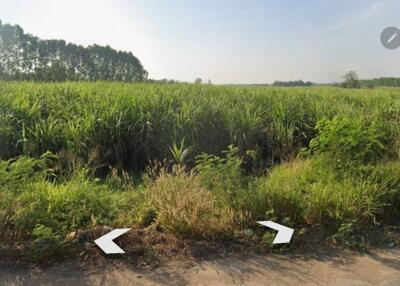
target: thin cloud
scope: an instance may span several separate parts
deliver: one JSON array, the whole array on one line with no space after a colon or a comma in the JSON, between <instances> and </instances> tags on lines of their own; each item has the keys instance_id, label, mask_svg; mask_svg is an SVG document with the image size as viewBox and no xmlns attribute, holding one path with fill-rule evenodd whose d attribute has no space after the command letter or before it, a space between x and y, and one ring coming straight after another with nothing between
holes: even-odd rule
<instances>
[{"instance_id":1,"label":"thin cloud","mask_svg":"<svg viewBox=\"0 0 400 286\"><path fill-rule=\"evenodd\" d=\"M361 12L360 16L360 20L365 20L372 16L377 14L382 10L383 6L381 3L374 3Z\"/></svg>"},{"instance_id":2,"label":"thin cloud","mask_svg":"<svg viewBox=\"0 0 400 286\"><path fill-rule=\"evenodd\" d=\"M372 4L367 7L354 15L331 27L331 28L327 30L331 32L349 28L362 22L378 14L383 10L384 6L382 3L377 2L377 3Z\"/></svg>"}]
</instances>

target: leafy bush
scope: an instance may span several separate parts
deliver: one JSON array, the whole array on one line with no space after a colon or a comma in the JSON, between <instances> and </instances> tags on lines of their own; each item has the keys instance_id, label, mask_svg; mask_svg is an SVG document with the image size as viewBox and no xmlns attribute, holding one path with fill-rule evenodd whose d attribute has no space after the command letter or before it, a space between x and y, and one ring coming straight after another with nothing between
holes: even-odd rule
<instances>
[{"instance_id":1,"label":"leafy bush","mask_svg":"<svg viewBox=\"0 0 400 286\"><path fill-rule=\"evenodd\" d=\"M239 148L230 145L226 151L223 151L224 157L221 157L213 155L203 154L196 157L196 164L195 169L201 181L202 185L211 190L214 196L218 199L218 203L225 207L230 208L235 211L235 218L236 222L246 228L250 224L254 224L254 219L252 218L251 211L256 200L256 192L252 189L248 187L252 178L246 177L242 169L243 159L239 155Z\"/></svg>"},{"instance_id":2,"label":"leafy bush","mask_svg":"<svg viewBox=\"0 0 400 286\"><path fill-rule=\"evenodd\" d=\"M319 121L316 127L318 130L318 136L310 141L310 148L312 152L328 156L329 163L334 165L339 169L345 169L350 167L379 162L390 148L389 143L391 138L382 122L374 120L369 122L366 118L360 117L337 116L331 120L326 119Z\"/></svg>"},{"instance_id":3,"label":"leafy bush","mask_svg":"<svg viewBox=\"0 0 400 286\"><path fill-rule=\"evenodd\" d=\"M360 250L361 251L365 251L367 248L367 243L364 233L363 235L362 227L358 225L357 221L348 221L350 222L345 222L340 225L336 232L330 238L333 242L342 244L351 248Z\"/></svg>"},{"instance_id":4,"label":"leafy bush","mask_svg":"<svg viewBox=\"0 0 400 286\"><path fill-rule=\"evenodd\" d=\"M35 238L33 242L33 246L30 252L31 255L34 260L42 260L44 259L48 261L48 259L53 257L59 254L62 254L66 249L70 241L59 235L56 235L51 228L44 225L39 224L35 226L32 232L32 236Z\"/></svg>"},{"instance_id":5,"label":"leafy bush","mask_svg":"<svg viewBox=\"0 0 400 286\"><path fill-rule=\"evenodd\" d=\"M22 156L16 159L11 159L7 161L0 161L0 186L6 186L10 187L12 186L17 189L19 189L19 186L23 185L29 182L40 180L46 178L54 177L54 173L52 168L50 168L51 163L55 157L50 153L46 153L38 158L33 158Z\"/></svg>"},{"instance_id":6,"label":"leafy bush","mask_svg":"<svg viewBox=\"0 0 400 286\"><path fill-rule=\"evenodd\" d=\"M204 186L216 192L220 192L229 197L232 204L235 202L236 193L240 190L243 184L243 177L241 167L242 161L238 155L238 148L231 146L230 145L227 151L222 151L227 156L221 157L207 154L203 154L196 157L196 165L195 170L198 172Z\"/></svg>"}]
</instances>

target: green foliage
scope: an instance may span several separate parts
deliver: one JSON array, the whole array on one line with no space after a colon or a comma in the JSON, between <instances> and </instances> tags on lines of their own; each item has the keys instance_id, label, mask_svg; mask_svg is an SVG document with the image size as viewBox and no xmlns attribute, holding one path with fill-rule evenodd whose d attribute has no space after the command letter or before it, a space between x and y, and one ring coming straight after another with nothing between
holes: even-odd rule
<instances>
[{"instance_id":1,"label":"green foliage","mask_svg":"<svg viewBox=\"0 0 400 286\"><path fill-rule=\"evenodd\" d=\"M347 88L360 88L361 86L360 82L358 78L358 75L353 71L348 71L343 77L345 81L342 83L342 87Z\"/></svg>"},{"instance_id":2,"label":"green foliage","mask_svg":"<svg viewBox=\"0 0 400 286\"><path fill-rule=\"evenodd\" d=\"M9 158L12 156L15 142L15 138L13 138L14 133L13 130L13 116L8 111L5 104L1 105L0 106L0 140L1 144L0 153L0 159L5 158Z\"/></svg>"},{"instance_id":3,"label":"green foliage","mask_svg":"<svg viewBox=\"0 0 400 286\"><path fill-rule=\"evenodd\" d=\"M367 244L365 236L363 236L363 232L360 228L356 221L350 221L341 224L336 233L332 235L330 239L336 243L339 243L348 247L362 251L365 251L367 247Z\"/></svg>"},{"instance_id":4,"label":"green foliage","mask_svg":"<svg viewBox=\"0 0 400 286\"><path fill-rule=\"evenodd\" d=\"M185 137L185 147L190 146L190 158L204 153L218 155L231 144L238 147L240 155L251 149L257 152L260 168L267 167L295 157L301 148L308 147L309 141L316 136L315 126L318 121L324 118L330 119L339 114L358 117L370 114L381 114L382 125L399 123L399 108L391 97L399 91L393 90L370 90L366 91L325 88L308 88L291 90L279 88L244 88L201 85L167 85L104 83L70 83L56 84L10 83L0 82L0 112L0 137L2 159L9 159L21 154L37 157L48 151L68 155L69 163L84 166L90 161L92 166L110 166L127 169L144 170L150 161L170 158L173 144L179 149L181 140Z\"/></svg>"},{"instance_id":5,"label":"green foliage","mask_svg":"<svg viewBox=\"0 0 400 286\"><path fill-rule=\"evenodd\" d=\"M32 232L32 235L37 239L49 240L53 239L55 235L54 234L52 229L43 225L39 224L37 225L36 225Z\"/></svg>"},{"instance_id":6,"label":"green foliage","mask_svg":"<svg viewBox=\"0 0 400 286\"><path fill-rule=\"evenodd\" d=\"M203 185L212 190L222 203L238 211L246 209L249 203L252 199L252 193L247 190L247 180L242 171L242 159L238 156L239 148L230 145L226 151L223 151L224 157L221 157L213 155L203 154L196 157L196 164L195 169L201 179Z\"/></svg>"},{"instance_id":7,"label":"green foliage","mask_svg":"<svg viewBox=\"0 0 400 286\"><path fill-rule=\"evenodd\" d=\"M268 247L271 247L272 249L274 238L275 240L276 234L276 233L271 231L267 231L263 234L262 239L262 244Z\"/></svg>"},{"instance_id":8,"label":"green foliage","mask_svg":"<svg viewBox=\"0 0 400 286\"><path fill-rule=\"evenodd\" d=\"M309 185L309 178L311 175L312 169L310 161L301 161L286 165L280 166L274 169L268 176L260 177L254 185L258 194L257 200L259 205L254 210L257 218L264 219L266 215L268 219L272 216L277 218L280 221L286 217L290 217L295 223L304 223L305 219L303 211L306 206L306 203L304 199L304 190L307 190Z\"/></svg>"},{"instance_id":9,"label":"green foliage","mask_svg":"<svg viewBox=\"0 0 400 286\"><path fill-rule=\"evenodd\" d=\"M147 73L143 68L139 60L129 52L117 51L108 46L103 47L96 44L85 48L71 43L67 43L63 40L42 40L29 34L24 33L22 29L18 26L13 26L6 24L2 25L0 20L0 79L47 81L51 82L88 80L93 81L97 80L134 81L141 81L147 79Z\"/></svg>"},{"instance_id":10,"label":"green foliage","mask_svg":"<svg viewBox=\"0 0 400 286\"><path fill-rule=\"evenodd\" d=\"M51 228L41 224L37 224L33 230L32 234L34 238L33 245L32 249L30 250L30 254L35 262L36 261L51 258L61 253L65 250L69 243L69 241L65 240L60 236L55 234Z\"/></svg>"},{"instance_id":11,"label":"green foliage","mask_svg":"<svg viewBox=\"0 0 400 286\"><path fill-rule=\"evenodd\" d=\"M386 222L396 224L400 216L400 161L393 161L383 162L377 165L372 172L369 177L370 180L379 185L380 193L380 197L379 197L382 202L383 207L379 213L379 218Z\"/></svg>"},{"instance_id":12,"label":"green foliage","mask_svg":"<svg viewBox=\"0 0 400 286\"><path fill-rule=\"evenodd\" d=\"M98 225L123 225L135 223L135 212L136 194L129 188L124 191L109 188L107 184L97 182L88 179L83 171L71 180L63 183L53 183L45 180L45 176L33 176L34 172L33 168L37 166L35 160L29 160L21 157L12 168L11 174L17 172L18 176L6 174L3 181L4 172L1 179L2 187L0 191L0 211L2 215L0 221L1 228L0 236L6 237L11 233L16 237L20 238L34 234L35 225L44 225L52 230L56 234L65 234L82 228L86 228Z\"/></svg>"},{"instance_id":13,"label":"green foliage","mask_svg":"<svg viewBox=\"0 0 400 286\"><path fill-rule=\"evenodd\" d=\"M381 86L390 87L400 87L400 78L388 77L382 77L380 78L368 79L364 80L360 80L360 82L361 86L366 87L383 87Z\"/></svg>"},{"instance_id":14,"label":"green foliage","mask_svg":"<svg viewBox=\"0 0 400 286\"><path fill-rule=\"evenodd\" d=\"M233 210L235 215L235 223L243 229L253 226L255 217L253 216L254 208L257 203L257 194L252 185L253 178L247 176L243 169L244 162L243 159L245 157L239 155L239 148L230 145L227 150L223 151L224 157L205 154L196 157L196 162L195 169L203 185L212 191L217 199L218 204L225 207ZM245 152L247 158L255 158L254 151L249 150Z\"/></svg>"},{"instance_id":15,"label":"green foliage","mask_svg":"<svg viewBox=\"0 0 400 286\"><path fill-rule=\"evenodd\" d=\"M239 149L232 145L228 146L228 150L224 151L225 157L221 157L213 155L205 154L200 155L196 157L196 165L195 169L200 173L203 178L205 185L212 189L217 189L221 183L224 185L223 187L227 192L232 191L241 186L241 168L242 160L239 158L238 153Z\"/></svg>"},{"instance_id":16,"label":"green foliage","mask_svg":"<svg viewBox=\"0 0 400 286\"><path fill-rule=\"evenodd\" d=\"M298 89L177 84L71 83L51 84L0 82L0 239L15 240L37 237L64 237L69 232L98 225L127 226L137 223L145 227L156 221L160 229L187 236L214 237L252 229L257 219L272 219L290 225L309 227L320 226L328 230L329 235L339 232L336 241L345 241L355 233L376 224L398 222L400 203L398 175L400 111L398 101L400 91L396 89L350 90L335 88L304 88ZM132 174L139 174L153 161L164 162L172 157L180 167L180 172L172 171L170 165L164 170L157 169L145 185L133 187ZM294 160L303 148L310 150L308 158ZM192 157L197 158L192 171Z\"/></svg>"},{"instance_id":17,"label":"green foliage","mask_svg":"<svg viewBox=\"0 0 400 286\"><path fill-rule=\"evenodd\" d=\"M256 185L258 189L260 203L257 209L257 213L260 218L265 214L272 211L279 221L288 218L298 225L324 225L325 227L334 229L343 223L352 220L365 225L373 222L381 209L382 205L382 200L380 196L378 185L372 182L364 181L358 178L353 180L345 179L341 179L336 176L332 169L321 166L318 161L310 160L305 160L282 165L276 168L266 177L260 178Z\"/></svg>"},{"instance_id":18,"label":"green foliage","mask_svg":"<svg viewBox=\"0 0 400 286\"><path fill-rule=\"evenodd\" d=\"M313 83L308 81L309 82L305 82L301 80L297 80L295 81L276 81L271 85L275 86L290 87L306 86L310 86L314 84Z\"/></svg>"},{"instance_id":19,"label":"green foliage","mask_svg":"<svg viewBox=\"0 0 400 286\"><path fill-rule=\"evenodd\" d=\"M44 153L39 159L22 156L16 159L11 159L7 161L0 161L0 187L13 187L17 190L21 184L22 185L44 179L54 177L55 174L51 168L52 162L55 158L53 154L49 153Z\"/></svg>"},{"instance_id":20,"label":"green foliage","mask_svg":"<svg viewBox=\"0 0 400 286\"><path fill-rule=\"evenodd\" d=\"M173 157L175 163L181 165L185 164L187 160L187 158L190 153L191 148L189 147L187 147L186 149L184 140L183 138L179 146L174 143L173 144L170 148L171 153Z\"/></svg>"},{"instance_id":21,"label":"green foliage","mask_svg":"<svg viewBox=\"0 0 400 286\"><path fill-rule=\"evenodd\" d=\"M315 153L327 155L329 161L340 169L345 169L352 166L357 166L364 164L376 163L385 155L391 146L389 146L391 134L388 134L385 127L382 122L375 120L368 122L368 118L358 117L338 116L330 120L326 119L319 121L316 127L318 131L318 136L310 141L310 150Z\"/></svg>"}]
</instances>

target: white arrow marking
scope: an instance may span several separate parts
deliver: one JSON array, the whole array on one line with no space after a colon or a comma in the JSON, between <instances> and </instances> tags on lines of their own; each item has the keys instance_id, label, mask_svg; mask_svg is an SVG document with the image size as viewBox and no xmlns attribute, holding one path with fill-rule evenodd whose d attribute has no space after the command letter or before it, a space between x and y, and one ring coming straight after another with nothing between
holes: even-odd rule
<instances>
[{"instance_id":1,"label":"white arrow marking","mask_svg":"<svg viewBox=\"0 0 400 286\"><path fill-rule=\"evenodd\" d=\"M104 252L106 254L123 254L125 253L117 244L112 241L130 230L130 228L124 228L122 229L116 229L99 238L94 241Z\"/></svg>"},{"instance_id":2,"label":"white arrow marking","mask_svg":"<svg viewBox=\"0 0 400 286\"><path fill-rule=\"evenodd\" d=\"M272 244L289 243L293 234L294 230L294 229L287 227L271 221L259 221L256 223L266 226L270 228L278 231L278 232Z\"/></svg>"}]
</instances>

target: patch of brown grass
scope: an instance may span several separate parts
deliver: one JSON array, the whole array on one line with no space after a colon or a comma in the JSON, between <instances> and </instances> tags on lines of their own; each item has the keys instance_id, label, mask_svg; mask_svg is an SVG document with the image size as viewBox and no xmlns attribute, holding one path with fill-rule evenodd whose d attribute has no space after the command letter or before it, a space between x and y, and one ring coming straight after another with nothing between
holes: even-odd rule
<instances>
[{"instance_id":1,"label":"patch of brown grass","mask_svg":"<svg viewBox=\"0 0 400 286\"><path fill-rule=\"evenodd\" d=\"M185 172L182 167L175 166L171 172L161 171L160 175L149 186L149 197L151 205L155 208L157 213L156 225L173 233L187 236L212 237L223 234L227 234L232 231L234 223L234 218L233 211L219 203L211 191L203 187L199 178L194 172Z\"/></svg>"}]
</instances>

